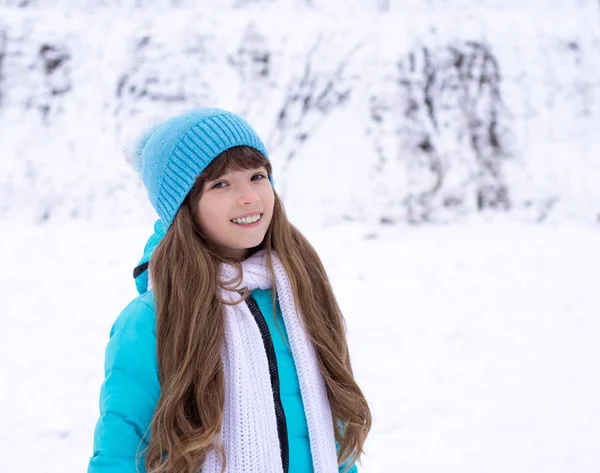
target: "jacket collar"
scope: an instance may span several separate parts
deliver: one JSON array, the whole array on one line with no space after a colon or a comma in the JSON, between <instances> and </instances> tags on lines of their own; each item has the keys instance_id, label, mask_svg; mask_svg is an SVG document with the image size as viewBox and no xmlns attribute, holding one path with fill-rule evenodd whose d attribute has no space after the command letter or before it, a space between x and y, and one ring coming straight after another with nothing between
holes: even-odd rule
<instances>
[{"instance_id":1,"label":"jacket collar","mask_svg":"<svg viewBox=\"0 0 600 473\"><path fill-rule=\"evenodd\" d=\"M133 274L137 290L140 295L146 293L148 290L148 264L154 250L165 234L164 226L162 221L159 218L154 225L154 230L152 234L148 239L144 248L143 255L138 264L134 269Z\"/></svg>"}]
</instances>

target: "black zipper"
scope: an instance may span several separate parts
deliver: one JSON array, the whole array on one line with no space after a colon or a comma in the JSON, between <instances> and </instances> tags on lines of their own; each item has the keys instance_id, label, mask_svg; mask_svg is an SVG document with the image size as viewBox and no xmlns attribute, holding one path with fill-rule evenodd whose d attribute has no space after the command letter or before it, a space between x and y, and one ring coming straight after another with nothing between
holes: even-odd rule
<instances>
[{"instance_id":1,"label":"black zipper","mask_svg":"<svg viewBox=\"0 0 600 473\"><path fill-rule=\"evenodd\" d=\"M280 444L281 456L284 473L288 473L289 467L289 448L287 436L287 423L280 395L280 383L273 342L267 325L263 315L255 300L252 296L248 296L246 302L260 330L265 348L269 366L270 376L274 400L275 411L277 422L278 435Z\"/></svg>"}]
</instances>

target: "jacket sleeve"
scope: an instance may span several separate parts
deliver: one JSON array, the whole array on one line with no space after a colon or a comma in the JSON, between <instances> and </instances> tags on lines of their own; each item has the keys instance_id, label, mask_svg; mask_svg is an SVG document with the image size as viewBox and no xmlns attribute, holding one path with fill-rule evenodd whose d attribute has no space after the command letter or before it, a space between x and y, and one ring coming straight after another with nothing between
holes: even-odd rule
<instances>
[{"instance_id":1,"label":"jacket sleeve","mask_svg":"<svg viewBox=\"0 0 600 473\"><path fill-rule=\"evenodd\" d=\"M93 453L88 466L88 473L146 473L143 453L150 435L149 428L160 393L158 375L154 318L154 309L140 299L134 299L121 313L112 327L105 354L105 379L100 390L100 417L95 427Z\"/></svg>"}]
</instances>

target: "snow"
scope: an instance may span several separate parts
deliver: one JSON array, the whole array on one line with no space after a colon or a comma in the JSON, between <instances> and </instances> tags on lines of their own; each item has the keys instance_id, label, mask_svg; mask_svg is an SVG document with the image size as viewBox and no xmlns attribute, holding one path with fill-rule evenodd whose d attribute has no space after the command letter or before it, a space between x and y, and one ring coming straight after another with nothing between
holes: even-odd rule
<instances>
[{"instance_id":1,"label":"snow","mask_svg":"<svg viewBox=\"0 0 600 473\"><path fill-rule=\"evenodd\" d=\"M598 290L600 198L597 124L600 118L600 10L597 0L372 0L0 0L0 302L0 459L2 471L70 473L85 471L91 453L106 344L113 320L136 294L132 276L155 217L137 174L124 162L123 151L144 127L193 106L219 106L244 114L268 144L276 189L284 195L289 218L310 237L323 258L347 320L350 351L356 376L375 415L361 472L459 473L599 473L600 424L600 294ZM509 212L474 212L473 176L478 174L464 123L473 118L487 120L496 105L507 158L499 169L513 204ZM478 84L477 78L460 83L448 61L453 48L465 52L473 42L490 53L498 67L500 102L485 97L470 104L477 113L467 117L458 90ZM443 189L432 200L434 225L406 225L405 198L419 195L432 179L429 160L415 149L415 139L429 132L445 167ZM436 131L426 116L405 114L412 99L424 110L424 72L431 63L436 76L431 99L438 122L449 126ZM443 208L444 197L466 197L460 210ZM412 97L399 84L409 84ZM470 56L477 66L482 56Z\"/></svg>"},{"instance_id":2,"label":"snow","mask_svg":"<svg viewBox=\"0 0 600 473\"><path fill-rule=\"evenodd\" d=\"M356 377L372 408L374 421L361 471L375 473L387 471L480 473L487 472L598 472L597 440L600 436L600 349L599 292L597 270L600 264L598 229L584 225L527 225L497 219L491 222L473 221L463 225L414 227L398 226L367 231L361 225L338 225L327 228L301 227L322 256L347 321L350 350ZM112 322L136 292L131 274L151 229L151 222L141 226L115 228L79 223L34 226L11 223L0 224L0 298L3 302L3 316L0 320L0 455L5 471L68 473L83 472L92 453L93 430L98 414L98 395L103 376L104 349Z\"/></svg>"}]
</instances>

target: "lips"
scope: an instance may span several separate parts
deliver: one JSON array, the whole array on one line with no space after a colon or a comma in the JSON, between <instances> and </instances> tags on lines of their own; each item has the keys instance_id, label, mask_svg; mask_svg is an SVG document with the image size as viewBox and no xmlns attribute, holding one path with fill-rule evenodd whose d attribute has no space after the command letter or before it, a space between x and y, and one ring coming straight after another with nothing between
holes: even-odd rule
<instances>
[{"instance_id":1,"label":"lips","mask_svg":"<svg viewBox=\"0 0 600 473\"><path fill-rule=\"evenodd\" d=\"M253 211L255 212L248 213L238 216L230 220L238 219L255 216L256 215L261 214L262 216L262 212L258 211Z\"/></svg>"},{"instance_id":2,"label":"lips","mask_svg":"<svg viewBox=\"0 0 600 473\"><path fill-rule=\"evenodd\" d=\"M251 227L257 225L261 221L263 213L254 213L247 216L239 217L229 220L233 223L240 226Z\"/></svg>"}]
</instances>

